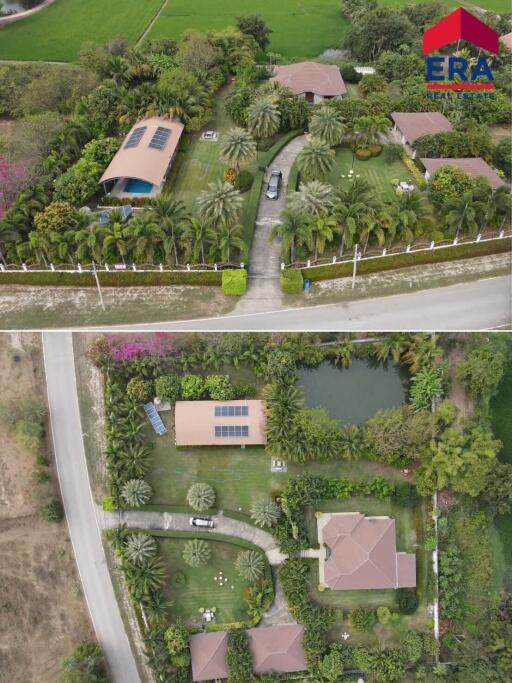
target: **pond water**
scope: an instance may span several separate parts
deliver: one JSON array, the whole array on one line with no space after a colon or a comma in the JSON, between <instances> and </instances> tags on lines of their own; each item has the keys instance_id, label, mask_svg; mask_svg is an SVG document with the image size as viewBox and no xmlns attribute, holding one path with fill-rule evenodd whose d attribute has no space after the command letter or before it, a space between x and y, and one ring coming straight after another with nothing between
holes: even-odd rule
<instances>
[{"instance_id":1,"label":"pond water","mask_svg":"<svg viewBox=\"0 0 512 683\"><path fill-rule=\"evenodd\" d=\"M350 368L340 369L327 361L312 369L304 368L298 369L299 385L304 392L307 407L325 407L331 417L343 424L361 424L381 409L397 407L405 402L407 394L407 375L396 363L374 365L363 360L354 359Z\"/></svg>"}]
</instances>

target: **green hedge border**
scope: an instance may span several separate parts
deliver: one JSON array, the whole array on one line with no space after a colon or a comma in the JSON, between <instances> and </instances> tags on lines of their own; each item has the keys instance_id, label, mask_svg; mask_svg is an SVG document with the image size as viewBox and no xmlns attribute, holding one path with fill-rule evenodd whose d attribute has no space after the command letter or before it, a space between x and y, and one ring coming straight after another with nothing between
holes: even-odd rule
<instances>
[{"instance_id":1,"label":"green hedge border","mask_svg":"<svg viewBox=\"0 0 512 683\"><path fill-rule=\"evenodd\" d=\"M435 263L440 263L455 260L465 259L511 251L512 245L512 238L504 238L500 240L486 241L469 245L465 244L434 250L428 250L387 256L358 262L357 273L362 274ZM317 281L351 276L353 271L353 261L348 262L301 269L304 278L308 278L312 281Z\"/></svg>"},{"instance_id":2,"label":"green hedge border","mask_svg":"<svg viewBox=\"0 0 512 683\"><path fill-rule=\"evenodd\" d=\"M209 286L221 286L222 276L222 271L212 271L204 272L190 271L168 272L140 272L131 271L127 272L99 272L98 275L101 285L107 287L138 287L180 285ZM57 271L51 272L4 272L0 273L0 285L56 286L95 287L96 283L92 273L66 273Z\"/></svg>"}]
</instances>

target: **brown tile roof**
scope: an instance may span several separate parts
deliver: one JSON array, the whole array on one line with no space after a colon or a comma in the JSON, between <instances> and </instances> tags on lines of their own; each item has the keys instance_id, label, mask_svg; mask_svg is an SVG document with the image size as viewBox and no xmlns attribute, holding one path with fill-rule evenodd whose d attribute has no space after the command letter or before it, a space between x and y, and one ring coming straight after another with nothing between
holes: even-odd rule
<instances>
[{"instance_id":1,"label":"brown tile roof","mask_svg":"<svg viewBox=\"0 0 512 683\"><path fill-rule=\"evenodd\" d=\"M175 408L175 438L177 446L254 445L266 445L266 426L265 401L257 400L213 401L177 401ZM248 436L231 436L221 437L215 435L215 426L248 426ZM244 406L248 409L248 416L215 416L215 407Z\"/></svg>"},{"instance_id":2,"label":"brown tile roof","mask_svg":"<svg viewBox=\"0 0 512 683\"><path fill-rule=\"evenodd\" d=\"M208 681L214 679L223 679L228 677L228 671L226 659L227 653L227 631L204 633L195 634L190 637L190 646L192 665L192 675L193 681Z\"/></svg>"},{"instance_id":3,"label":"brown tile roof","mask_svg":"<svg viewBox=\"0 0 512 683\"><path fill-rule=\"evenodd\" d=\"M391 117L403 134L407 142L411 145L416 140L424 135L453 131L452 125L446 117L441 112L418 112L412 113L396 112L392 112Z\"/></svg>"},{"instance_id":4,"label":"brown tile roof","mask_svg":"<svg viewBox=\"0 0 512 683\"><path fill-rule=\"evenodd\" d=\"M485 177L494 190L506 184L488 163L484 159L480 158L421 158L421 161L428 172L433 175L441 168L445 166L453 166L460 169L474 177Z\"/></svg>"},{"instance_id":5,"label":"brown tile roof","mask_svg":"<svg viewBox=\"0 0 512 683\"><path fill-rule=\"evenodd\" d=\"M136 123L129 132L120 148L101 177L100 182L104 182L120 178L133 178L149 182L156 186L160 186L163 181L170 162L177 148L184 128L184 124L161 117L152 117ZM149 145L158 127L170 130L170 134L162 149L155 149ZM141 136L136 146L126 146L132 135L138 128Z\"/></svg>"},{"instance_id":6,"label":"brown tile roof","mask_svg":"<svg viewBox=\"0 0 512 683\"><path fill-rule=\"evenodd\" d=\"M344 95L347 91L342 77L338 67L334 65L329 65L312 62L301 62L301 63L279 66L274 67L274 75L271 81L276 81L287 87L296 95L308 92L321 96L333 97Z\"/></svg>"},{"instance_id":7,"label":"brown tile roof","mask_svg":"<svg viewBox=\"0 0 512 683\"><path fill-rule=\"evenodd\" d=\"M247 633L249 638L249 646L253 660L253 669L256 674L276 672L282 673L303 671L308 668L303 649L304 626L300 625L279 625L274 626L249 629Z\"/></svg>"},{"instance_id":8,"label":"brown tile roof","mask_svg":"<svg viewBox=\"0 0 512 683\"><path fill-rule=\"evenodd\" d=\"M512 51L512 32L510 32L500 37L501 43L502 41L507 48L507 49Z\"/></svg>"},{"instance_id":9,"label":"brown tile roof","mask_svg":"<svg viewBox=\"0 0 512 683\"><path fill-rule=\"evenodd\" d=\"M332 513L320 532L320 542L328 546L328 558L325 562L324 569L325 584L333 590L378 589L416 586L415 558L414 554L397 553L395 520L385 517L366 517L360 513Z\"/></svg>"}]
</instances>

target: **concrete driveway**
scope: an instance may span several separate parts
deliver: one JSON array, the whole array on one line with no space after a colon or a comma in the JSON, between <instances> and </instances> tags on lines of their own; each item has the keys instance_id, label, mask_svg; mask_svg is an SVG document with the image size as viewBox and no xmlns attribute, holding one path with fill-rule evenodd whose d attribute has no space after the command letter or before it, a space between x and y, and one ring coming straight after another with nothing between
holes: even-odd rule
<instances>
[{"instance_id":1,"label":"concrete driveway","mask_svg":"<svg viewBox=\"0 0 512 683\"><path fill-rule=\"evenodd\" d=\"M234 313L241 314L272 310L281 306L282 296L279 279L281 256L281 241L270 241L270 236L272 229L279 221L280 216L286 205L286 200L289 174L296 157L307 142L306 137L302 135L294 139L283 148L266 171L263 189L260 201L251 251L249 261L249 283L247 293L236 306ZM265 197L265 189L272 170L280 170L283 174L283 182L278 200L270 200Z\"/></svg>"}]
</instances>

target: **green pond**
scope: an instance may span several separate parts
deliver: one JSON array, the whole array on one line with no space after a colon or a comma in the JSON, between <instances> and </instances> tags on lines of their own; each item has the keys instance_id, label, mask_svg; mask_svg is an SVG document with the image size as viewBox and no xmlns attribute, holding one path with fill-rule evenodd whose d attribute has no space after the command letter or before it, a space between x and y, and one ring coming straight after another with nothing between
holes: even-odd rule
<instances>
[{"instance_id":1,"label":"green pond","mask_svg":"<svg viewBox=\"0 0 512 683\"><path fill-rule=\"evenodd\" d=\"M395 363L380 364L376 365L360 359L354 359L349 369L340 369L327 361L314 368L300 368L298 372L300 386L304 392L306 405L310 407L325 407L332 418L343 424L361 424L381 409L397 407L405 402L407 394L407 374Z\"/></svg>"}]
</instances>

